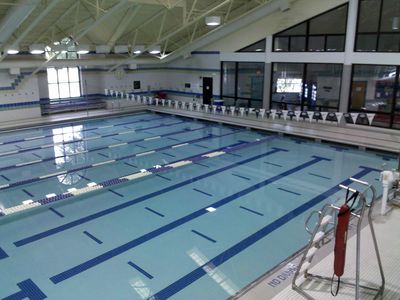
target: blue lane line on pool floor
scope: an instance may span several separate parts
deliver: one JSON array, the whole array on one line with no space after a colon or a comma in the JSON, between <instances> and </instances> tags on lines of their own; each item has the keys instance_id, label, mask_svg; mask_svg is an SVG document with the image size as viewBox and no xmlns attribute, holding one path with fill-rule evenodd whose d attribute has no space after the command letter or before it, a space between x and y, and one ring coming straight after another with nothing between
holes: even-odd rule
<instances>
[{"instance_id":1,"label":"blue lane line on pool floor","mask_svg":"<svg viewBox=\"0 0 400 300\"><path fill-rule=\"evenodd\" d=\"M148 207L145 207L145 209L161 217L165 217L166 216Z\"/></svg>"},{"instance_id":2,"label":"blue lane line on pool floor","mask_svg":"<svg viewBox=\"0 0 400 300\"><path fill-rule=\"evenodd\" d=\"M329 180L332 178L328 177L317 174L309 172L308 174L313 176L318 177Z\"/></svg>"},{"instance_id":3,"label":"blue lane line on pool floor","mask_svg":"<svg viewBox=\"0 0 400 300\"><path fill-rule=\"evenodd\" d=\"M248 181L252 180L249 178L238 174L232 173L231 175L233 176L247 180L250 180Z\"/></svg>"},{"instance_id":4,"label":"blue lane line on pool floor","mask_svg":"<svg viewBox=\"0 0 400 300\"><path fill-rule=\"evenodd\" d=\"M102 244L103 242L91 234L87 231L83 231L83 233L94 241L99 244Z\"/></svg>"},{"instance_id":5,"label":"blue lane line on pool floor","mask_svg":"<svg viewBox=\"0 0 400 300\"><path fill-rule=\"evenodd\" d=\"M261 213L256 211L243 206L239 206L240 208L247 211L260 216L264 216L265 215Z\"/></svg>"},{"instance_id":6,"label":"blue lane line on pool floor","mask_svg":"<svg viewBox=\"0 0 400 300\"><path fill-rule=\"evenodd\" d=\"M30 197L34 197L34 195L25 189L22 189L22 191Z\"/></svg>"},{"instance_id":7,"label":"blue lane line on pool floor","mask_svg":"<svg viewBox=\"0 0 400 300\"><path fill-rule=\"evenodd\" d=\"M170 181L173 179L171 179L159 174L156 174L156 176L162 178L166 180Z\"/></svg>"},{"instance_id":8,"label":"blue lane line on pool floor","mask_svg":"<svg viewBox=\"0 0 400 300\"><path fill-rule=\"evenodd\" d=\"M175 141L180 141L180 140L175 138L169 137L167 139Z\"/></svg>"},{"instance_id":9,"label":"blue lane line on pool floor","mask_svg":"<svg viewBox=\"0 0 400 300\"><path fill-rule=\"evenodd\" d=\"M3 259L7 258L8 256L8 255L0 246L0 260Z\"/></svg>"},{"instance_id":10,"label":"blue lane line on pool floor","mask_svg":"<svg viewBox=\"0 0 400 300\"><path fill-rule=\"evenodd\" d=\"M138 167L134 165L127 162L124 162L124 164L134 168L136 168Z\"/></svg>"},{"instance_id":11,"label":"blue lane line on pool floor","mask_svg":"<svg viewBox=\"0 0 400 300\"><path fill-rule=\"evenodd\" d=\"M43 158L39 155L35 153L31 153L31 154L40 159L41 159Z\"/></svg>"},{"instance_id":12,"label":"blue lane line on pool floor","mask_svg":"<svg viewBox=\"0 0 400 300\"><path fill-rule=\"evenodd\" d=\"M209 168L211 167L204 164L196 162L192 163L194 164L208 168Z\"/></svg>"},{"instance_id":13,"label":"blue lane line on pool floor","mask_svg":"<svg viewBox=\"0 0 400 300\"><path fill-rule=\"evenodd\" d=\"M209 270L203 266L206 265L216 268L232 258L276 230L289 222L293 219L339 191L340 191L340 187L337 185L331 188L301 205L272 222L219 254L205 263L174 282L150 297L156 299L168 299L177 293L204 276ZM380 170L369 168L359 167L364 169L351 177L359 179L371 172L374 171L380 172ZM344 185L349 185L352 181L346 179L340 183Z\"/></svg>"},{"instance_id":14,"label":"blue lane line on pool floor","mask_svg":"<svg viewBox=\"0 0 400 300\"><path fill-rule=\"evenodd\" d=\"M129 260L128 265L129 265L138 271L149 279L153 279L154 277L144 270L137 265L130 261Z\"/></svg>"},{"instance_id":15,"label":"blue lane line on pool floor","mask_svg":"<svg viewBox=\"0 0 400 300\"><path fill-rule=\"evenodd\" d=\"M60 217L62 218L66 217L64 215L52 207L51 207L48 209Z\"/></svg>"},{"instance_id":16,"label":"blue lane line on pool floor","mask_svg":"<svg viewBox=\"0 0 400 300\"><path fill-rule=\"evenodd\" d=\"M2 175L0 176L6 180L6 181L10 181L10 179L4 175Z\"/></svg>"},{"instance_id":17,"label":"blue lane line on pool floor","mask_svg":"<svg viewBox=\"0 0 400 300\"><path fill-rule=\"evenodd\" d=\"M114 140L120 142L124 141L123 140L116 138L111 138Z\"/></svg>"},{"instance_id":18,"label":"blue lane line on pool floor","mask_svg":"<svg viewBox=\"0 0 400 300\"><path fill-rule=\"evenodd\" d=\"M13 145L19 149L21 149L23 148L18 145Z\"/></svg>"},{"instance_id":19,"label":"blue lane line on pool floor","mask_svg":"<svg viewBox=\"0 0 400 300\"><path fill-rule=\"evenodd\" d=\"M278 190L279 190L289 193L300 196L301 194L287 189L281 188L279 186Z\"/></svg>"},{"instance_id":20,"label":"blue lane line on pool floor","mask_svg":"<svg viewBox=\"0 0 400 300\"><path fill-rule=\"evenodd\" d=\"M282 167L282 165L274 163L268 162L264 162L265 164L274 165L272 166Z\"/></svg>"},{"instance_id":21,"label":"blue lane line on pool floor","mask_svg":"<svg viewBox=\"0 0 400 300\"><path fill-rule=\"evenodd\" d=\"M233 153L227 153L227 154L238 157L243 157L241 155Z\"/></svg>"},{"instance_id":22,"label":"blue lane line on pool floor","mask_svg":"<svg viewBox=\"0 0 400 300\"><path fill-rule=\"evenodd\" d=\"M195 144L192 145L200 148L208 149L209 147L201 145Z\"/></svg>"},{"instance_id":23,"label":"blue lane line on pool floor","mask_svg":"<svg viewBox=\"0 0 400 300\"><path fill-rule=\"evenodd\" d=\"M135 145L135 146L143 149L146 149L146 147L136 144Z\"/></svg>"},{"instance_id":24,"label":"blue lane line on pool floor","mask_svg":"<svg viewBox=\"0 0 400 300\"><path fill-rule=\"evenodd\" d=\"M171 157L177 157L174 155L163 152L161 154Z\"/></svg>"},{"instance_id":25,"label":"blue lane line on pool floor","mask_svg":"<svg viewBox=\"0 0 400 300\"><path fill-rule=\"evenodd\" d=\"M106 158L109 158L109 156L105 154L101 153L96 153L99 155Z\"/></svg>"},{"instance_id":26,"label":"blue lane line on pool floor","mask_svg":"<svg viewBox=\"0 0 400 300\"><path fill-rule=\"evenodd\" d=\"M201 237L205 239L214 243L218 242L217 241L200 232L195 230L192 230L190 231Z\"/></svg>"},{"instance_id":27,"label":"blue lane line on pool floor","mask_svg":"<svg viewBox=\"0 0 400 300\"><path fill-rule=\"evenodd\" d=\"M17 285L20 289L20 291L13 294L2 299L3 300L20 300L24 299L37 300L42 300L47 299L47 297L43 292L31 279L28 279L21 282L17 283Z\"/></svg>"},{"instance_id":28,"label":"blue lane line on pool floor","mask_svg":"<svg viewBox=\"0 0 400 300\"><path fill-rule=\"evenodd\" d=\"M108 191L120 197L124 197L124 195L122 195L122 194L115 191L111 189L108 189Z\"/></svg>"},{"instance_id":29,"label":"blue lane line on pool floor","mask_svg":"<svg viewBox=\"0 0 400 300\"><path fill-rule=\"evenodd\" d=\"M83 179L87 180L88 181L92 181L90 179L82 175L77 175Z\"/></svg>"},{"instance_id":30,"label":"blue lane line on pool floor","mask_svg":"<svg viewBox=\"0 0 400 300\"><path fill-rule=\"evenodd\" d=\"M297 172L318 163L322 161L330 161L330 159L317 156L312 156L312 159L299 165L251 186L245 189L230 195L195 211L158 228L146 234L129 241L108 251L75 266L49 278L55 285L77 275L125 252L168 232L202 216L210 212L205 209L210 206L217 209L237 199L271 184ZM337 186L335 191L340 190ZM165 298L155 298L158 299L167 299Z\"/></svg>"},{"instance_id":31,"label":"blue lane line on pool floor","mask_svg":"<svg viewBox=\"0 0 400 300\"><path fill-rule=\"evenodd\" d=\"M201 193L208 196L212 197L213 195L209 193L203 191L195 188L193 188L193 190L199 193Z\"/></svg>"},{"instance_id":32,"label":"blue lane line on pool floor","mask_svg":"<svg viewBox=\"0 0 400 300\"><path fill-rule=\"evenodd\" d=\"M104 216L137 204L152 198L193 183L228 170L245 164L258 159L284 151L288 151L285 149L272 147L272 149L256 156L245 159L206 173L175 184L136 198L132 199L128 201L92 214L70 222L41 232L14 242L15 246L20 247L48 237L83 224L90 221L95 220Z\"/></svg>"}]
</instances>

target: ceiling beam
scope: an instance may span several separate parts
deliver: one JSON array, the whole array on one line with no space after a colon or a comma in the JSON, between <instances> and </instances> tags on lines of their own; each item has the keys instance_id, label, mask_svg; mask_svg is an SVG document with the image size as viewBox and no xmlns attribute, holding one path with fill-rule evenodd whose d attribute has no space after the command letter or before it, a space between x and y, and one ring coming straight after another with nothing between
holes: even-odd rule
<instances>
[{"instance_id":1,"label":"ceiling beam","mask_svg":"<svg viewBox=\"0 0 400 300\"><path fill-rule=\"evenodd\" d=\"M171 9L177 7L184 7L184 4L182 0L169 1L163 0L165 1L159 0L128 0L129 2L139 4L154 5L166 7L166 8Z\"/></svg>"},{"instance_id":2,"label":"ceiling beam","mask_svg":"<svg viewBox=\"0 0 400 300\"><path fill-rule=\"evenodd\" d=\"M133 19L134 19L140 10L142 6L140 5L136 5L138 6L131 6L127 11L125 15L122 19L117 28L109 40L107 44L111 47L113 47L118 39L120 38Z\"/></svg>"}]
</instances>

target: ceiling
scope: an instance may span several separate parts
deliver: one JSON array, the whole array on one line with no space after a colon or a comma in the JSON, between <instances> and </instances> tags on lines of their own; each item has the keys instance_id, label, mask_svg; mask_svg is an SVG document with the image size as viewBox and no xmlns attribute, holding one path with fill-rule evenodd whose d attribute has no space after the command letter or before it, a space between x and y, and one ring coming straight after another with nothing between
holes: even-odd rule
<instances>
[{"instance_id":1,"label":"ceiling","mask_svg":"<svg viewBox=\"0 0 400 300\"><path fill-rule=\"evenodd\" d=\"M108 45L112 47L116 45L145 45L146 49L154 45L161 45L162 54L174 52L199 39L216 28L205 25L205 17L209 15L221 16L222 25L229 23L251 11L256 10L272 0L13 0L0 0L0 46L3 50L12 45L18 45L22 51L27 51L30 44L41 43L50 45L67 37L71 38L76 44L90 44L93 51L96 45Z\"/></svg>"}]
</instances>

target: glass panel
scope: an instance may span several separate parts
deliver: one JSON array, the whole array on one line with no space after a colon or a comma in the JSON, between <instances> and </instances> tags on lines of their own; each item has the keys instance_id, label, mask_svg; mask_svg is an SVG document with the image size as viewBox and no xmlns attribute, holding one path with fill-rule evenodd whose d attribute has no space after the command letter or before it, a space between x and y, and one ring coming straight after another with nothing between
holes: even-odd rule
<instances>
[{"instance_id":1,"label":"glass panel","mask_svg":"<svg viewBox=\"0 0 400 300\"><path fill-rule=\"evenodd\" d=\"M59 84L60 98L66 98L70 97L69 84L67 83L61 83Z\"/></svg>"},{"instance_id":2,"label":"glass panel","mask_svg":"<svg viewBox=\"0 0 400 300\"><path fill-rule=\"evenodd\" d=\"M257 42L238 51L239 52L265 52L265 39L262 40Z\"/></svg>"},{"instance_id":3,"label":"glass panel","mask_svg":"<svg viewBox=\"0 0 400 300\"><path fill-rule=\"evenodd\" d=\"M290 51L293 52L301 52L305 51L306 43L306 37L291 37L290 40Z\"/></svg>"},{"instance_id":4,"label":"glass panel","mask_svg":"<svg viewBox=\"0 0 400 300\"><path fill-rule=\"evenodd\" d=\"M319 106L334 108L337 108L339 104L340 92L342 73L342 65L338 64L307 64L306 81L304 88L304 94L305 104L309 110L315 110Z\"/></svg>"},{"instance_id":5,"label":"glass panel","mask_svg":"<svg viewBox=\"0 0 400 300\"><path fill-rule=\"evenodd\" d=\"M400 129L400 84L397 88L396 98L395 113L393 121L393 128ZM396 82L400 82L400 72L398 75L398 81Z\"/></svg>"},{"instance_id":6,"label":"glass panel","mask_svg":"<svg viewBox=\"0 0 400 300\"><path fill-rule=\"evenodd\" d=\"M47 75L48 83L57 83L57 72L55 68L48 68L47 71Z\"/></svg>"},{"instance_id":7,"label":"glass panel","mask_svg":"<svg viewBox=\"0 0 400 300\"><path fill-rule=\"evenodd\" d=\"M76 67L72 68L68 68L69 74L69 81L72 82L79 82L79 69Z\"/></svg>"},{"instance_id":8,"label":"glass panel","mask_svg":"<svg viewBox=\"0 0 400 300\"><path fill-rule=\"evenodd\" d=\"M59 82L66 82L70 81L68 79L68 69L66 68L62 68L57 70L58 72L58 76Z\"/></svg>"},{"instance_id":9,"label":"glass panel","mask_svg":"<svg viewBox=\"0 0 400 300\"><path fill-rule=\"evenodd\" d=\"M378 51L396 52L400 52L400 34L381 34L379 37L379 42Z\"/></svg>"},{"instance_id":10,"label":"glass panel","mask_svg":"<svg viewBox=\"0 0 400 300\"><path fill-rule=\"evenodd\" d=\"M223 62L222 65L222 94L225 96L235 96L235 79L236 63L234 62Z\"/></svg>"},{"instance_id":11,"label":"glass panel","mask_svg":"<svg viewBox=\"0 0 400 300\"><path fill-rule=\"evenodd\" d=\"M309 37L308 46L308 51L324 51L325 49L325 36L311 36Z\"/></svg>"},{"instance_id":12,"label":"glass panel","mask_svg":"<svg viewBox=\"0 0 400 300\"><path fill-rule=\"evenodd\" d=\"M398 0L384 0L382 8L381 23L380 33L381 32L398 32L399 30L398 26L400 25L398 21L394 20L395 17L399 18L400 16L400 1ZM397 26L392 26L396 24L393 23L397 23Z\"/></svg>"},{"instance_id":13,"label":"glass panel","mask_svg":"<svg viewBox=\"0 0 400 300\"><path fill-rule=\"evenodd\" d=\"M77 97L81 96L80 90L80 86L79 82L75 83L70 83L70 97Z\"/></svg>"},{"instance_id":14,"label":"glass panel","mask_svg":"<svg viewBox=\"0 0 400 300\"><path fill-rule=\"evenodd\" d=\"M276 37L274 40L274 51L289 51L289 38L287 37Z\"/></svg>"},{"instance_id":15,"label":"glass panel","mask_svg":"<svg viewBox=\"0 0 400 300\"><path fill-rule=\"evenodd\" d=\"M307 31L307 24L308 23L304 22L300 24L285 31L279 33L277 36L283 36L300 35L306 35Z\"/></svg>"},{"instance_id":16,"label":"glass panel","mask_svg":"<svg viewBox=\"0 0 400 300\"><path fill-rule=\"evenodd\" d=\"M380 0L361 0L360 3L359 9L358 32L369 32L374 33L378 31L379 19L379 14L381 2Z\"/></svg>"},{"instance_id":17,"label":"glass panel","mask_svg":"<svg viewBox=\"0 0 400 300\"><path fill-rule=\"evenodd\" d=\"M235 101L234 98L222 97L222 100L224 100L224 105L227 106L233 106L235 105Z\"/></svg>"},{"instance_id":18,"label":"glass panel","mask_svg":"<svg viewBox=\"0 0 400 300\"><path fill-rule=\"evenodd\" d=\"M244 98L255 99L263 99L263 90L264 68L264 63L238 63L238 80L237 93L238 97Z\"/></svg>"},{"instance_id":19,"label":"glass panel","mask_svg":"<svg viewBox=\"0 0 400 300\"><path fill-rule=\"evenodd\" d=\"M346 30L347 9L347 5L345 5L323 14L310 20L309 34L345 34Z\"/></svg>"},{"instance_id":20,"label":"glass panel","mask_svg":"<svg viewBox=\"0 0 400 300\"><path fill-rule=\"evenodd\" d=\"M50 99L54 99L59 98L58 84L48 84L49 93L49 97Z\"/></svg>"},{"instance_id":21,"label":"glass panel","mask_svg":"<svg viewBox=\"0 0 400 300\"><path fill-rule=\"evenodd\" d=\"M340 52L344 51L345 41L345 36L327 36L326 49L326 51L333 51Z\"/></svg>"},{"instance_id":22,"label":"glass panel","mask_svg":"<svg viewBox=\"0 0 400 300\"><path fill-rule=\"evenodd\" d=\"M272 101L272 107L285 109L289 109L293 110L300 109L301 103L302 94L303 76L304 64L292 63L273 63Z\"/></svg>"},{"instance_id":23,"label":"glass panel","mask_svg":"<svg viewBox=\"0 0 400 300\"><path fill-rule=\"evenodd\" d=\"M255 108L262 108L262 101L260 100L251 100L250 105L250 107Z\"/></svg>"},{"instance_id":24,"label":"glass panel","mask_svg":"<svg viewBox=\"0 0 400 300\"><path fill-rule=\"evenodd\" d=\"M357 37L356 51L376 51L377 39L377 35L375 34L359 34Z\"/></svg>"},{"instance_id":25,"label":"glass panel","mask_svg":"<svg viewBox=\"0 0 400 300\"><path fill-rule=\"evenodd\" d=\"M355 65L353 72L351 98L350 100L351 104L351 109L356 110L364 110L380 112L391 112L396 72L396 66L364 65Z\"/></svg>"}]
</instances>

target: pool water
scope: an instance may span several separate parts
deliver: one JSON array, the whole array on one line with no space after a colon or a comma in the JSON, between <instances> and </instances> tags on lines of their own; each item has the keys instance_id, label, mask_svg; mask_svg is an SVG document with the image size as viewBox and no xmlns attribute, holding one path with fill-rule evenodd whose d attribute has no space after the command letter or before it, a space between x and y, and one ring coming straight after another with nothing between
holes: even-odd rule
<instances>
[{"instance_id":1,"label":"pool water","mask_svg":"<svg viewBox=\"0 0 400 300\"><path fill-rule=\"evenodd\" d=\"M174 168L168 168L149 176L123 183L114 183L94 191L15 214L0 216L0 299L181 299L227 299L304 246L309 237L304 228L304 221L312 211L320 208L323 204L342 201L344 194L338 187L340 183L349 184L348 177L354 177L373 183L380 194L379 173L383 166L394 169L396 161L393 155L355 149L345 145L318 143L303 139L279 136L272 133L256 131L165 115L144 112L137 114L8 132L0 134L0 209L4 212L29 199L44 204L43 199L68 192L73 188L82 189L88 185L126 176L153 167L191 159L194 163ZM222 156L205 155L223 150Z\"/></svg>"}]
</instances>

